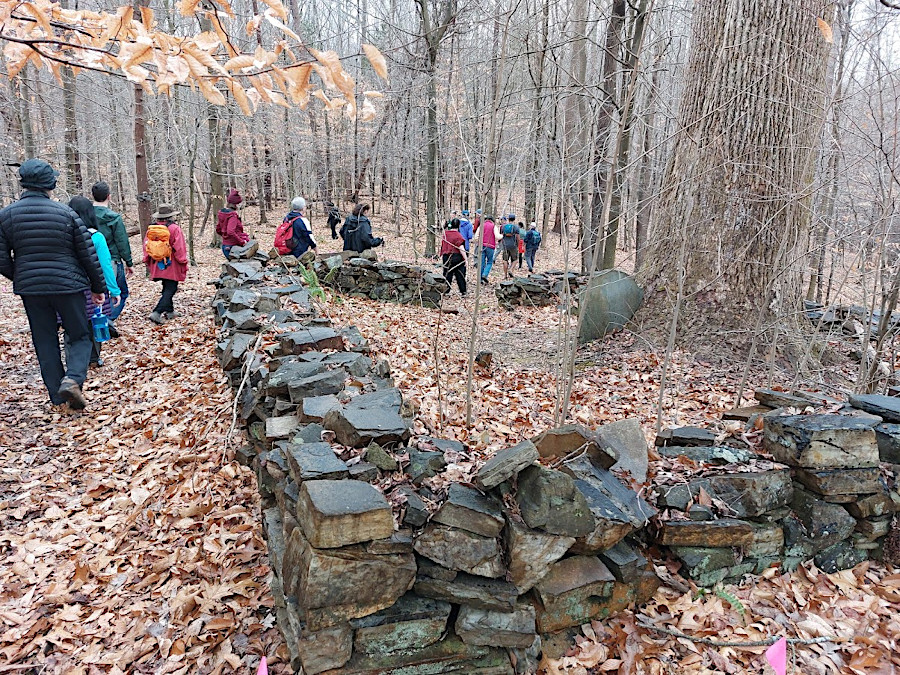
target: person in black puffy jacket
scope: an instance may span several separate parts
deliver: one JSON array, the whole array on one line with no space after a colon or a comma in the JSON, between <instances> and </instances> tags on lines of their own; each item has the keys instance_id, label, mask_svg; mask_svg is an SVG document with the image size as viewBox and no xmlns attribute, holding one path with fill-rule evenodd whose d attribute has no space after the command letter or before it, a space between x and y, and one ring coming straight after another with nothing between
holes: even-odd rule
<instances>
[{"instance_id":1,"label":"person in black puffy jacket","mask_svg":"<svg viewBox=\"0 0 900 675\"><path fill-rule=\"evenodd\" d=\"M343 240L343 250L360 252L382 245L384 239L372 236L371 222L366 215L370 208L368 204L357 204L350 215L346 219L340 233Z\"/></svg>"},{"instance_id":2,"label":"person in black puffy jacket","mask_svg":"<svg viewBox=\"0 0 900 675\"><path fill-rule=\"evenodd\" d=\"M21 297L29 322L33 343L43 378L53 405L68 402L73 409L83 409L86 403L81 388L86 377L93 344L92 327L85 313L85 290L91 290L94 303L103 304L106 286L97 254L85 225L70 207L50 199L58 174L47 162L29 158L18 169L23 192L20 199L0 211L0 274L13 281L13 292ZM58 335L57 315L61 320L70 347L65 370L62 364Z\"/></svg>"}]
</instances>

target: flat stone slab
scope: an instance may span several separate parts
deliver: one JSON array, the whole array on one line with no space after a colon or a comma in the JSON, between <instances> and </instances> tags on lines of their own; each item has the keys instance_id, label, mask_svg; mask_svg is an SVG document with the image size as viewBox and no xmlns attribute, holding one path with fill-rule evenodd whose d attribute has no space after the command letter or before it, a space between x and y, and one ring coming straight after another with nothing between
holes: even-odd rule
<instances>
[{"instance_id":1,"label":"flat stone slab","mask_svg":"<svg viewBox=\"0 0 900 675\"><path fill-rule=\"evenodd\" d=\"M731 409L723 412L721 416L723 420L730 421L736 421L747 422L757 416L767 414L774 409L764 405L757 405L755 406L747 406Z\"/></svg>"},{"instance_id":2,"label":"flat stone slab","mask_svg":"<svg viewBox=\"0 0 900 675\"><path fill-rule=\"evenodd\" d=\"M670 521L663 523L660 533L659 543L666 546L711 547L740 547L750 545L753 541L753 528L748 522L732 519L720 519L713 521Z\"/></svg>"},{"instance_id":3,"label":"flat stone slab","mask_svg":"<svg viewBox=\"0 0 900 675\"><path fill-rule=\"evenodd\" d=\"M715 444L716 436L712 431L699 427L687 426L678 428L662 429L655 439L655 446L666 446L671 445L688 447L697 446L711 446Z\"/></svg>"},{"instance_id":4,"label":"flat stone slab","mask_svg":"<svg viewBox=\"0 0 900 675\"><path fill-rule=\"evenodd\" d=\"M372 554L359 545L338 549L319 549L312 547L303 535L301 528L295 528L289 536L283 564L283 582L286 593L296 597L303 611L303 618L309 629L314 631L371 614L391 606L412 587L415 580L416 566L413 554Z\"/></svg>"},{"instance_id":5,"label":"flat stone slab","mask_svg":"<svg viewBox=\"0 0 900 675\"><path fill-rule=\"evenodd\" d=\"M681 575L694 579L703 578L711 572L729 569L738 563L738 556L734 548L726 547L678 546L672 548L673 552L682 563Z\"/></svg>"},{"instance_id":6,"label":"flat stone slab","mask_svg":"<svg viewBox=\"0 0 900 675\"><path fill-rule=\"evenodd\" d=\"M601 613L603 600L612 594L615 578L599 558L591 556L576 556L564 559L554 564L547 576L535 586L536 595L540 601L537 614L537 623L540 632L551 632L586 623Z\"/></svg>"},{"instance_id":7,"label":"flat stone slab","mask_svg":"<svg viewBox=\"0 0 900 675\"><path fill-rule=\"evenodd\" d=\"M629 515L625 514L599 485L593 481L577 479L575 483L577 489L584 495L594 519L594 529L584 537L579 537L572 548L573 553L586 554L598 553L613 546L635 529Z\"/></svg>"},{"instance_id":8,"label":"flat stone slab","mask_svg":"<svg viewBox=\"0 0 900 675\"><path fill-rule=\"evenodd\" d=\"M848 541L841 541L816 555L814 561L817 567L827 574L832 574L841 570L850 569L863 562L869 557L867 551L856 548Z\"/></svg>"},{"instance_id":9,"label":"flat stone slab","mask_svg":"<svg viewBox=\"0 0 900 675\"><path fill-rule=\"evenodd\" d=\"M367 654L362 652L356 653L342 668L330 672L325 675L514 675L506 649L467 645L456 636L452 634L445 639L411 652L397 652L389 654Z\"/></svg>"},{"instance_id":10,"label":"flat stone slab","mask_svg":"<svg viewBox=\"0 0 900 675\"><path fill-rule=\"evenodd\" d=\"M338 480L348 477L348 467L340 458L336 456L330 444L321 442L296 444L292 443L287 445L286 454L291 476L298 483L308 480L317 480L321 479Z\"/></svg>"},{"instance_id":11,"label":"flat stone slab","mask_svg":"<svg viewBox=\"0 0 900 675\"><path fill-rule=\"evenodd\" d=\"M618 461L612 466L628 472L635 481L642 484L647 480L648 464L648 444L639 421L633 417L613 422L602 426L596 432L599 446L607 451L609 455L617 457Z\"/></svg>"},{"instance_id":12,"label":"flat stone slab","mask_svg":"<svg viewBox=\"0 0 900 675\"><path fill-rule=\"evenodd\" d=\"M496 538L484 537L465 530L430 523L414 542L415 551L449 569L492 578L503 576L506 572L506 567L503 562L499 543Z\"/></svg>"},{"instance_id":13,"label":"flat stone slab","mask_svg":"<svg viewBox=\"0 0 900 675\"><path fill-rule=\"evenodd\" d=\"M774 523L765 523L761 524L753 523L753 542L749 545L745 547L744 552L747 557L754 558L764 558L772 556L779 557L783 555L784 545L784 531L780 524Z\"/></svg>"},{"instance_id":14,"label":"flat stone slab","mask_svg":"<svg viewBox=\"0 0 900 675\"><path fill-rule=\"evenodd\" d=\"M878 447L874 429L875 421L840 415L798 415L794 416L766 417L764 423L764 447L777 461L807 469L822 470L834 468L854 468L877 467L879 462Z\"/></svg>"},{"instance_id":15,"label":"flat stone slab","mask_svg":"<svg viewBox=\"0 0 900 675\"><path fill-rule=\"evenodd\" d=\"M498 537L504 525L504 520L499 503L496 499L484 495L477 490L457 483L450 484L448 498L431 520L434 522L466 530L487 537Z\"/></svg>"},{"instance_id":16,"label":"flat stone slab","mask_svg":"<svg viewBox=\"0 0 900 675\"><path fill-rule=\"evenodd\" d=\"M355 631L353 646L355 651L367 654L389 654L399 651L410 651L428 646L440 640L445 632L451 609L451 603L417 596L413 593L407 593L389 608L368 616L352 620L350 624Z\"/></svg>"},{"instance_id":17,"label":"flat stone slab","mask_svg":"<svg viewBox=\"0 0 900 675\"><path fill-rule=\"evenodd\" d=\"M284 416L282 417L270 417L265 420L265 437L270 440L284 439L288 438L297 430L300 425L299 420L293 416Z\"/></svg>"},{"instance_id":18,"label":"flat stone slab","mask_svg":"<svg viewBox=\"0 0 900 675\"><path fill-rule=\"evenodd\" d=\"M900 503L894 500L891 495L886 489L882 488L881 492L871 495L861 497L855 502L849 503L845 507L854 518L861 519L893 515L896 512L900 511Z\"/></svg>"},{"instance_id":19,"label":"flat stone slab","mask_svg":"<svg viewBox=\"0 0 900 675\"><path fill-rule=\"evenodd\" d=\"M605 495L619 511L625 515L634 528L641 528L657 513L656 509L642 499L636 492L625 485L613 473L597 468L586 456L577 459L568 461L561 466L560 470L579 480L585 481Z\"/></svg>"},{"instance_id":20,"label":"flat stone slab","mask_svg":"<svg viewBox=\"0 0 900 675\"><path fill-rule=\"evenodd\" d=\"M282 351L286 354L300 354L307 351L331 349L340 351L344 349L343 339L334 329L318 326L312 326L307 328L282 335L280 341Z\"/></svg>"},{"instance_id":21,"label":"flat stone slab","mask_svg":"<svg viewBox=\"0 0 900 675\"><path fill-rule=\"evenodd\" d=\"M707 479L713 494L731 508L738 518L754 517L789 504L793 495L793 487L790 469L782 469L763 472L732 473L716 476L712 476Z\"/></svg>"},{"instance_id":22,"label":"flat stone slab","mask_svg":"<svg viewBox=\"0 0 900 675\"><path fill-rule=\"evenodd\" d=\"M574 537L557 536L529 528L510 517L504 533L506 555L509 562L509 579L516 587L521 595L526 593L548 573L551 566L569 550L575 542Z\"/></svg>"},{"instance_id":23,"label":"flat stone slab","mask_svg":"<svg viewBox=\"0 0 900 675\"><path fill-rule=\"evenodd\" d=\"M522 516L529 527L562 536L581 537L593 532L595 524L594 519L584 495L577 488L572 478L562 472L549 469L539 465L533 465L522 471L519 477L516 499Z\"/></svg>"},{"instance_id":24,"label":"flat stone slab","mask_svg":"<svg viewBox=\"0 0 900 675\"><path fill-rule=\"evenodd\" d=\"M341 404L338 398L332 394L304 398L298 409L298 415L303 422L314 422L321 423L328 412L340 408Z\"/></svg>"},{"instance_id":25,"label":"flat stone slab","mask_svg":"<svg viewBox=\"0 0 900 675\"><path fill-rule=\"evenodd\" d=\"M875 493L881 488L880 475L880 469L875 467L856 469L836 469L820 471L796 469L794 473L795 479L811 491L821 495L829 496L834 495L850 495Z\"/></svg>"},{"instance_id":26,"label":"flat stone slab","mask_svg":"<svg viewBox=\"0 0 900 675\"><path fill-rule=\"evenodd\" d=\"M699 463L726 464L735 464L746 463L753 457L753 453L745 449L735 448L724 446L699 446L695 447L673 446L664 446L657 449L658 455L665 457L676 458L682 456Z\"/></svg>"},{"instance_id":27,"label":"flat stone slab","mask_svg":"<svg viewBox=\"0 0 900 675\"><path fill-rule=\"evenodd\" d=\"M501 450L485 463L477 473L476 482L481 489L489 489L497 486L516 475L539 459L539 454L537 449L531 441L526 440L514 446Z\"/></svg>"},{"instance_id":28,"label":"flat stone slab","mask_svg":"<svg viewBox=\"0 0 900 675\"><path fill-rule=\"evenodd\" d=\"M297 505L297 518L310 544L317 548L336 548L362 542L390 537L393 532L393 521L390 505L381 492L371 485L360 481L344 480L316 480L304 482L300 487Z\"/></svg>"},{"instance_id":29,"label":"flat stone slab","mask_svg":"<svg viewBox=\"0 0 900 675\"><path fill-rule=\"evenodd\" d=\"M408 486L398 486L397 491L406 497L406 510L403 520L404 524L416 527L421 527L426 523L430 513L421 497L417 494L413 488Z\"/></svg>"},{"instance_id":30,"label":"flat stone slab","mask_svg":"<svg viewBox=\"0 0 900 675\"><path fill-rule=\"evenodd\" d=\"M339 443L352 447L364 447L374 442L382 445L404 441L410 437L410 426L408 421L401 416L402 397L398 389L391 388L355 397L341 409L333 410L326 414L323 426L334 431Z\"/></svg>"},{"instance_id":31,"label":"flat stone slab","mask_svg":"<svg viewBox=\"0 0 900 675\"><path fill-rule=\"evenodd\" d=\"M762 388L755 390L754 395L757 401L762 405L771 408L785 408L789 407L803 409L814 404L807 398L796 395L789 392Z\"/></svg>"},{"instance_id":32,"label":"flat stone slab","mask_svg":"<svg viewBox=\"0 0 900 675\"><path fill-rule=\"evenodd\" d=\"M882 418L887 422L894 423L900 422L900 398L896 397L874 394L851 394L849 398L849 402L851 406Z\"/></svg>"},{"instance_id":33,"label":"flat stone slab","mask_svg":"<svg viewBox=\"0 0 900 675\"><path fill-rule=\"evenodd\" d=\"M569 424L556 428L546 430L531 439L541 458L564 458L574 453L583 451L596 465L607 469L613 466L618 458L609 445L602 447L598 442L597 435L580 424Z\"/></svg>"},{"instance_id":34,"label":"flat stone slab","mask_svg":"<svg viewBox=\"0 0 900 675\"><path fill-rule=\"evenodd\" d=\"M455 633L467 644L474 645L519 648L529 648L534 641L536 630L534 606L523 602L518 604L512 612L501 612L462 605L455 624Z\"/></svg>"},{"instance_id":35,"label":"flat stone slab","mask_svg":"<svg viewBox=\"0 0 900 675\"><path fill-rule=\"evenodd\" d=\"M431 576L419 575L415 582L414 590L419 595L441 600L455 604L464 604L474 607L503 611L511 611L515 607L518 591L514 585L502 579L491 579L465 574L457 574L452 580L442 579Z\"/></svg>"},{"instance_id":36,"label":"flat stone slab","mask_svg":"<svg viewBox=\"0 0 900 675\"><path fill-rule=\"evenodd\" d=\"M343 666L351 657L353 642L353 632L348 624L343 623L338 625L314 632L305 630L300 626L294 625L298 630L298 642L297 647L304 674L315 675Z\"/></svg>"},{"instance_id":37,"label":"flat stone slab","mask_svg":"<svg viewBox=\"0 0 900 675\"><path fill-rule=\"evenodd\" d=\"M291 361L283 363L274 371L269 374L264 383L265 394L269 396L288 396L288 383L293 380L299 380L319 374L325 371L325 366L319 363Z\"/></svg>"},{"instance_id":38,"label":"flat stone slab","mask_svg":"<svg viewBox=\"0 0 900 675\"><path fill-rule=\"evenodd\" d=\"M321 397L338 393L343 389L347 374L341 370L333 370L319 373L309 377L293 379L288 382L288 392L291 402L295 404L303 404L306 398ZM308 421L321 421L319 420L304 420Z\"/></svg>"},{"instance_id":39,"label":"flat stone slab","mask_svg":"<svg viewBox=\"0 0 900 675\"><path fill-rule=\"evenodd\" d=\"M879 451L880 461L887 463L900 464L900 424L883 423L875 426L876 437Z\"/></svg>"}]
</instances>

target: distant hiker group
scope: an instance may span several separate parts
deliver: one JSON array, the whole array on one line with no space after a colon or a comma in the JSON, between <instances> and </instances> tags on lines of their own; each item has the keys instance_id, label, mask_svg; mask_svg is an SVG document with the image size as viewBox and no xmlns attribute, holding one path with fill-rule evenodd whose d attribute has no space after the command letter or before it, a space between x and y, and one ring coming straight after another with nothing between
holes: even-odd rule
<instances>
[{"instance_id":1,"label":"distant hiker group","mask_svg":"<svg viewBox=\"0 0 900 675\"><path fill-rule=\"evenodd\" d=\"M470 212L464 209L459 216L454 210L446 224L441 246L441 255L444 268L444 276L451 285L456 279L461 294L465 296L465 261L460 269L458 254L465 260L472 247L472 242L479 233L481 237L480 278L482 283L488 283L499 245L503 263L504 279L512 278L514 265L517 260L519 270L526 262L529 273L534 271L536 253L540 247L542 238L534 221L526 231L523 221L516 224L516 214L509 214L501 217L498 224L491 215L482 215L482 209L477 209L473 220L469 219ZM477 266L479 261L473 260L473 266Z\"/></svg>"}]
</instances>

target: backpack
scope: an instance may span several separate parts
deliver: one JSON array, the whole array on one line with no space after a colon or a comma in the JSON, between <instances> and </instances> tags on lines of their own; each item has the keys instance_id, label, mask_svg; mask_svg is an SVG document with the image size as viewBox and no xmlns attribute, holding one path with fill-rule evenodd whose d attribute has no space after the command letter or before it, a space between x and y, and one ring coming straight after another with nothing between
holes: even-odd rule
<instances>
[{"instance_id":1,"label":"backpack","mask_svg":"<svg viewBox=\"0 0 900 675\"><path fill-rule=\"evenodd\" d=\"M526 240L529 246L536 248L541 244L542 238L541 234L536 230L530 230L526 235Z\"/></svg>"},{"instance_id":2,"label":"backpack","mask_svg":"<svg viewBox=\"0 0 900 675\"><path fill-rule=\"evenodd\" d=\"M303 216L298 216L290 220L286 217L282 223L277 228L274 241L274 246L280 255L285 255L290 254L297 244L296 240L293 236L293 227L295 222Z\"/></svg>"},{"instance_id":3,"label":"backpack","mask_svg":"<svg viewBox=\"0 0 900 675\"><path fill-rule=\"evenodd\" d=\"M170 232L168 226L158 223L149 226L147 233L146 250L149 257L156 262L166 262L170 261L172 254L172 250L170 242Z\"/></svg>"},{"instance_id":4,"label":"backpack","mask_svg":"<svg viewBox=\"0 0 900 675\"><path fill-rule=\"evenodd\" d=\"M517 225L514 223L507 223L503 225L502 232L502 236L505 238L518 236L519 232Z\"/></svg>"}]
</instances>

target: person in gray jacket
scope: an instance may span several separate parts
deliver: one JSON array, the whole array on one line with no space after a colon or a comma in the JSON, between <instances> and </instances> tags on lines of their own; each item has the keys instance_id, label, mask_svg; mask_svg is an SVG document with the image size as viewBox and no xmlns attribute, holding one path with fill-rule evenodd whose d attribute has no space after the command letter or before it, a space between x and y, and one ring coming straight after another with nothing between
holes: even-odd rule
<instances>
[{"instance_id":1,"label":"person in gray jacket","mask_svg":"<svg viewBox=\"0 0 900 675\"><path fill-rule=\"evenodd\" d=\"M85 312L85 291L89 289L96 304L103 304L106 286L97 254L86 226L71 208L49 198L59 175L48 163L37 159L28 159L19 168L20 183L23 190L20 199L0 211L0 274L13 281L13 292L21 297L28 318L34 347L40 366L42 377L53 405L68 402L73 409L85 408L86 402L81 389L87 374L93 343L91 325ZM61 321L70 347L65 370L62 363L58 333L57 315Z\"/></svg>"}]
</instances>

